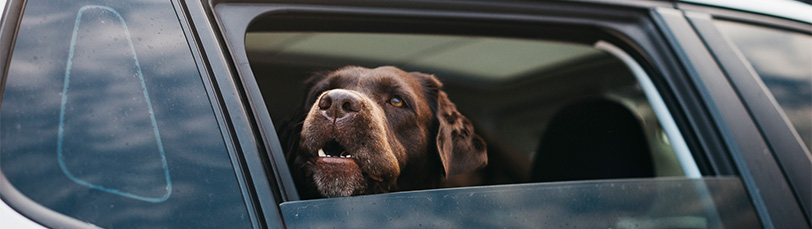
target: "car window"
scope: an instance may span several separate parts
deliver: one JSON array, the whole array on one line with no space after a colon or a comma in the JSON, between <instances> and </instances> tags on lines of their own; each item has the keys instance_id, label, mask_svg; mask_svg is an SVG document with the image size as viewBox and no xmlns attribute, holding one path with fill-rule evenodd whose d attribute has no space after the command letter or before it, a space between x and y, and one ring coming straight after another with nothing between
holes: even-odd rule
<instances>
[{"instance_id":1,"label":"car window","mask_svg":"<svg viewBox=\"0 0 812 229\"><path fill-rule=\"evenodd\" d=\"M207 94L174 10L171 1L75 1L29 0L25 8L5 83L0 119L0 163L3 173L14 187L30 199L63 214L104 227L250 227L246 206L224 141Z\"/></svg>"},{"instance_id":2,"label":"car window","mask_svg":"<svg viewBox=\"0 0 812 229\"><path fill-rule=\"evenodd\" d=\"M444 92L487 143L488 165L481 170L450 177L441 187L359 196L314 199L304 194L281 202L280 207L286 225L293 227L368 227L372 225L396 227L535 227L638 228L700 228L745 227L759 224L739 177L702 177L669 111L652 80L662 76L638 63L640 57L654 54L626 53L640 51L600 31L540 23L514 24L501 21L462 17L447 21L408 11L388 17L390 11L356 12L342 7L334 12L318 7L309 11L303 6L264 11L259 7L250 10L225 3L217 12L223 14L241 12L260 16L256 18L222 19L229 25L247 24L245 29L224 29L235 56L240 69L250 91L255 90L252 79L261 93L250 94L255 104L264 104L280 137L305 124L301 109L309 109L313 115L334 102L322 99L316 107L316 94L337 87L346 72L333 73L335 81L307 81L312 77L324 80L325 73L348 65L366 67L393 66L407 71L431 74L442 82ZM327 197L323 189L330 180L356 182L324 171L355 175L355 167L345 159L334 169L296 171L331 157L345 156L343 145L329 142L320 150L312 149L313 160L288 160L300 194L316 189ZM281 137L281 145L294 144L287 153L295 152L295 143ZM359 76L366 71L350 67ZM309 85L321 85L308 93ZM369 175L369 182L381 180Z\"/></svg>"},{"instance_id":3,"label":"car window","mask_svg":"<svg viewBox=\"0 0 812 229\"><path fill-rule=\"evenodd\" d=\"M397 66L405 70L433 74L443 82L443 89L462 114L474 123L476 132L484 138L488 145L489 164L484 170L451 178L446 186L461 186L531 182L621 178L685 176L681 163L642 88L624 62L612 54L588 44L558 41L466 36L405 34L314 32L251 32L246 35L246 48L251 65L273 120L284 120L293 115L304 98L304 82L313 72L336 69L348 65L358 65L372 68L387 65Z\"/></svg>"},{"instance_id":4,"label":"car window","mask_svg":"<svg viewBox=\"0 0 812 229\"><path fill-rule=\"evenodd\" d=\"M808 149L812 149L812 109L812 68L810 64L812 60L812 35L804 33L765 27L729 21L717 20L716 25L733 43L750 64L770 91L805 144Z\"/></svg>"}]
</instances>

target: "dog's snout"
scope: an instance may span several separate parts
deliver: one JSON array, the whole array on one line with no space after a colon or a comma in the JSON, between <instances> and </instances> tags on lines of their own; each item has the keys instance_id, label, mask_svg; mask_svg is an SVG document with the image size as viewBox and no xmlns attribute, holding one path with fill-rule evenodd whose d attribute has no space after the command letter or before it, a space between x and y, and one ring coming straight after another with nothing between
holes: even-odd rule
<instances>
[{"instance_id":1,"label":"dog's snout","mask_svg":"<svg viewBox=\"0 0 812 229\"><path fill-rule=\"evenodd\" d=\"M338 89L326 92L321 98L318 105L321 110L325 111L329 118L339 118L343 117L349 113L359 112L362 107L362 98L359 96L349 91L345 90Z\"/></svg>"}]
</instances>

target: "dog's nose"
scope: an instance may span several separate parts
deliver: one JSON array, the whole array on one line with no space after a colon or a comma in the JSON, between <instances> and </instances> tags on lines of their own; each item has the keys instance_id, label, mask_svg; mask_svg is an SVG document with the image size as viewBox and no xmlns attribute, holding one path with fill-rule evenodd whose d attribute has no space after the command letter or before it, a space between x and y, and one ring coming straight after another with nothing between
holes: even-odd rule
<instances>
[{"instance_id":1,"label":"dog's nose","mask_svg":"<svg viewBox=\"0 0 812 229\"><path fill-rule=\"evenodd\" d=\"M318 104L320 109L325 111L329 118L339 118L343 117L347 114L357 112L361 110L361 97L349 91L341 89L335 89L327 92L322 96Z\"/></svg>"}]
</instances>

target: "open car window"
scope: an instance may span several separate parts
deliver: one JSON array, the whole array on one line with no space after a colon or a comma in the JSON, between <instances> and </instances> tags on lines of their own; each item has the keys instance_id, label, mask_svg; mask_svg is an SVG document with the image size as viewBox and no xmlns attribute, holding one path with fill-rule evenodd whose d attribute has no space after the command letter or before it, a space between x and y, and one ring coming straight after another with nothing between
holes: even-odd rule
<instances>
[{"instance_id":1,"label":"open car window","mask_svg":"<svg viewBox=\"0 0 812 229\"><path fill-rule=\"evenodd\" d=\"M299 106L305 91L303 82L313 72L339 68L346 65L374 66L391 65L412 71L432 73L443 81L445 90L461 112L475 123L477 132L488 142L489 165L485 169L449 178L444 187L465 187L338 198L285 202L280 206L287 225L295 227L328 227L338 222L351 227L385 226L400 227L470 227L486 225L497 227L542 227L673 228L695 228L744 227L759 224L738 177L699 178L699 173L660 98L643 71L629 56L605 41L593 45L561 41L446 35L318 32L251 32L246 35L246 48L251 67L273 120L285 120Z\"/></svg>"},{"instance_id":2,"label":"open car window","mask_svg":"<svg viewBox=\"0 0 812 229\"><path fill-rule=\"evenodd\" d=\"M460 111L474 123L477 132L488 143L489 165L483 170L451 178L446 186L461 186L531 182L647 177L685 176L682 165L672 145L643 89L625 63L613 54L592 45L558 41L491 37L409 34L314 32L264 32L251 32L246 35L246 50L256 79L273 120L286 120L299 107L306 90L303 83L313 72L332 70L349 65L371 67L391 65L410 71L417 71L432 74L443 82L445 91Z\"/></svg>"},{"instance_id":3,"label":"open car window","mask_svg":"<svg viewBox=\"0 0 812 229\"><path fill-rule=\"evenodd\" d=\"M336 224L359 227L378 225L405 227L446 227L484 225L519 227L531 225L601 227L683 227L710 228L754 225L758 220L738 177L702 178L692 154L662 97L648 74L663 77L648 63L638 64L647 57L623 40L590 27L526 23L508 24L485 20L475 23L456 18L445 21L436 21L418 12L400 12L402 17L381 16L392 12L367 9L340 8L335 10L294 5L274 5L252 8L237 4L222 4L217 13L251 15L235 19L221 17L229 27L224 29L249 98L258 116L268 115L268 121L258 120L261 127L275 126L276 132L264 134L275 137L286 130L285 122L301 108L306 92L305 81L315 73L334 70L350 65L366 67L393 66L407 71L431 74L443 82L443 89L459 111L473 123L477 132L488 144L488 166L480 170L452 177L436 189L334 198L301 200L295 195L279 202L286 225L297 227L325 227ZM276 163L285 159L277 138L270 138L270 154ZM281 179L289 175L289 171L280 171Z\"/></svg>"}]
</instances>

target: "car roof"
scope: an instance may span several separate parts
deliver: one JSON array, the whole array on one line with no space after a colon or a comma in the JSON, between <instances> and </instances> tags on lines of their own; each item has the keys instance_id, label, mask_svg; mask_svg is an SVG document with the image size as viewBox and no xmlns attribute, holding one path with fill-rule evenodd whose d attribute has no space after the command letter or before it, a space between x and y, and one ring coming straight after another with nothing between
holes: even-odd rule
<instances>
[{"instance_id":1,"label":"car roof","mask_svg":"<svg viewBox=\"0 0 812 229\"><path fill-rule=\"evenodd\" d=\"M789 0L748 0L744 1L740 0L678 0L681 2L689 3L712 6L721 8L725 8L762 14L790 19L807 23L812 25L812 5L797 1Z\"/></svg>"}]
</instances>

